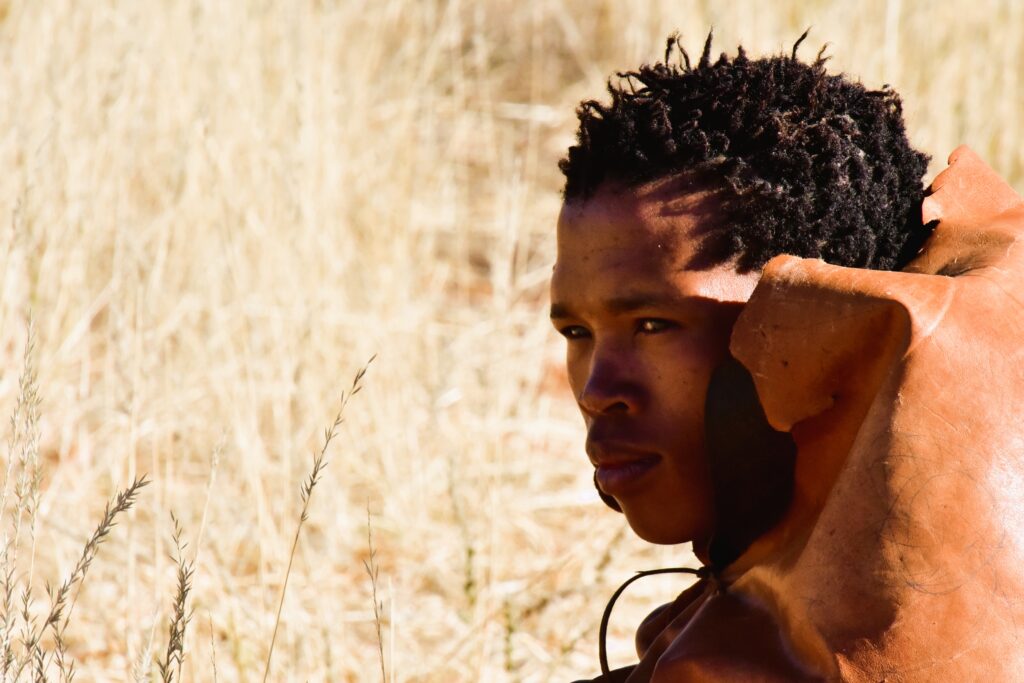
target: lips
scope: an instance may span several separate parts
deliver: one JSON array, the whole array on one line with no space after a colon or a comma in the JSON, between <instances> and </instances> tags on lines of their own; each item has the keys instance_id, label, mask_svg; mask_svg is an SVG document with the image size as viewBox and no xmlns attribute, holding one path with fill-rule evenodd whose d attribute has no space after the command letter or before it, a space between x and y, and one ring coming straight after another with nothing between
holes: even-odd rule
<instances>
[{"instance_id":1,"label":"lips","mask_svg":"<svg viewBox=\"0 0 1024 683\"><path fill-rule=\"evenodd\" d=\"M645 458L612 465L602 465L597 468L596 473L598 483L602 491L609 495L616 497L627 495L642 485L642 480L656 467L660 460L659 456L653 455Z\"/></svg>"},{"instance_id":2,"label":"lips","mask_svg":"<svg viewBox=\"0 0 1024 683\"><path fill-rule=\"evenodd\" d=\"M625 496L635 492L644 486L644 481L662 459L658 454L640 449L628 444L592 441L588 441L587 450L592 462L596 467L596 476L598 484L603 492L614 497Z\"/></svg>"}]
</instances>

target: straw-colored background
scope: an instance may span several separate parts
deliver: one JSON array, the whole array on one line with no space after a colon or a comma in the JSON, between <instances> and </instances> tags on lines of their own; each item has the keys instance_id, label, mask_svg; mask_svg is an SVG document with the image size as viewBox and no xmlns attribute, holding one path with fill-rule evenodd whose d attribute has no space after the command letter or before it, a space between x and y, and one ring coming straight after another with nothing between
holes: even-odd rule
<instances>
[{"instance_id":1,"label":"straw-colored background","mask_svg":"<svg viewBox=\"0 0 1024 683\"><path fill-rule=\"evenodd\" d=\"M260 680L300 503L299 486L343 388L371 354L378 354L334 444L295 558L270 680L375 681L381 676L367 560L367 508L371 515L379 570L386 669L393 681L564 681L596 671L596 628L606 597L633 570L688 561L686 548L651 548L632 538L592 492L578 417L562 381L560 340L548 327L545 308L560 184L556 163L572 139L575 103L600 94L611 72L657 58L674 28L695 53L712 24L721 50L742 42L754 56L785 50L807 26L806 58L829 41L833 69L855 74L872 87L891 82L903 94L912 141L934 156L932 174L958 142L968 142L1019 187L1024 168L1021 131L1024 2L794 1L570 0L125 1L27 0L0 5L0 416L13 410L28 315L35 316L42 415L43 481L35 568L37 599L44 606L43 580L57 582L68 572L112 492L146 471L154 482L101 548L75 609L67 637L82 680L127 681L155 626L154 650L164 648L173 581L169 512L176 512L198 557L185 680L222 681ZM629 662L631 630L646 609L686 585L671 577L638 585L615 613L613 662Z\"/></svg>"}]
</instances>

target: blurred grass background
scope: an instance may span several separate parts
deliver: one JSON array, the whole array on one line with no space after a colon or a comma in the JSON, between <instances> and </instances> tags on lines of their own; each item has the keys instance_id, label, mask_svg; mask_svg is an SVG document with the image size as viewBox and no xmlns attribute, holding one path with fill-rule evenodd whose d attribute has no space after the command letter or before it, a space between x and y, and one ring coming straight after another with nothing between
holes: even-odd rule
<instances>
[{"instance_id":1,"label":"blurred grass background","mask_svg":"<svg viewBox=\"0 0 1024 683\"><path fill-rule=\"evenodd\" d=\"M1019 188L1024 170L1021 131L1024 4L1015 0L913 1L479 0L197 1L27 0L0 2L0 414L13 411L29 314L37 332L43 464L35 574L57 581L73 564L111 492L144 472L154 480L99 551L66 634L82 680L125 681L155 630L156 648L164 638L173 583L170 510L179 517L197 555L193 618L187 638L186 680L227 681L260 680L300 502L299 487L343 388L371 354L378 355L335 443L299 546L276 646L271 681L371 681L380 679L366 536L367 509L373 521L387 673L393 681L563 681L596 673L596 627L609 592L635 570L689 561L686 548L653 548L634 539L592 491L580 420L562 379L560 341L546 322L546 294L561 181L556 163L572 140L577 101L601 95L608 75L659 58L673 29L696 54L713 25L717 52L743 44L753 56L783 51L809 26L805 59L828 41L831 69L857 75L868 87L891 83L903 96L912 141L933 156L932 175L957 143L968 143ZM687 585L673 576L637 585L616 609L611 644L613 664L630 661L632 631L643 614Z\"/></svg>"}]
</instances>

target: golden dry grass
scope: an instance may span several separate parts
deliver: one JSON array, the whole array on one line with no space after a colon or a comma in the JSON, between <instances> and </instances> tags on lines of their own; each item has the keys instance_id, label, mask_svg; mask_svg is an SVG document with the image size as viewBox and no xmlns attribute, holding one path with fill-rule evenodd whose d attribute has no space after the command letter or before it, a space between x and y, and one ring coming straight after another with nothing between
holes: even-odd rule
<instances>
[{"instance_id":1,"label":"golden dry grass","mask_svg":"<svg viewBox=\"0 0 1024 683\"><path fill-rule=\"evenodd\" d=\"M176 574L170 512L178 514L195 557L194 617L186 636L185 680L200 681L218 681L260 680L310 459L350 377L373 353L379 354L336 439L300 540L281 618L270 681L372 681L381 678L367 545L367 507L371 513L387 675L394 681L563 681L596 672L596 627L607 595L634 570L687 561L685 549L648 547L624 533L622 519L602 507L589 482L578 417L560 382L560 345L544 318L560 180L555 163L571 140L575 102L599 94L610 72L656 58L673 28L697 51L710 24L724 50L742 40L753 55L786 49L806 26L814 26L805 54L830 41L833 69L859 74L869 86L890 82L904 95L912 140L935 156L934 171L958 142L967 142L1019 186L1024 169L1021 129L1024 2L988 0L945 2L809 0L721 2L650 0L363 0L280 2L23 0L0 5L0 416L14 409L28 316L35 316L41 404L41 488L35 562L37 599L45 605L41 579L57 582L70 571L111 493L145 472L153 481L98 551L65 637L82 680L125 681L149 642L154 656L164 651ZM638 584L615 612L612 661L628 661L630 632L643 609L679 590L679 578Z\"/></svg>"}]
</instances>

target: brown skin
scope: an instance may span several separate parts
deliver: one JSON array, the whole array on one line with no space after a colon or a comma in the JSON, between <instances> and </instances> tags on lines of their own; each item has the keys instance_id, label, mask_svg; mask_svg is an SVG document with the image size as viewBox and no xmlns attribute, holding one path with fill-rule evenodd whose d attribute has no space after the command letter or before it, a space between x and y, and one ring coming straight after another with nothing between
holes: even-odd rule
<instances>
[{"instance_id":1,"label":"brown skin","mask_svg":"<svg viewBox=\"0 0 1024 683\"><path fill-rule=\"evenodd\" d=\"M651 543L672 544L692 541L699 557L714 529L713 496L703 438L704 400L711 373L727 356L731 328L757 282L760 273L738 273L733 265L701 266L701 242L716 217L714 194L678 178L649 183L633 189L605 185L586 201L569 201L563 206L558 223L558 254L551 285L552 323L567 340L567 365L570 385L588 428L586 449L602 490L616 499L634 532Z\"/></svg>"}]
</instances>

